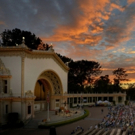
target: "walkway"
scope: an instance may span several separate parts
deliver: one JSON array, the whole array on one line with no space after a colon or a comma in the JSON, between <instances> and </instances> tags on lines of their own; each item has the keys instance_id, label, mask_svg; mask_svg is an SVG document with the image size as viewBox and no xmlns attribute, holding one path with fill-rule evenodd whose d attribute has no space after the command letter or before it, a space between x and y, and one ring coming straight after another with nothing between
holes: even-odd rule
<instances>
[{"instance_id":1,"label":"walkway","mask_svg":"<svg viewBox=\"0 0 135 135\"><path fill-rule=\"evenodd\" d=\"M61 115L57 115L56 116L55 111L50 111L49 114L50 120L47 124L57 123L60 122L76 118L77 117L82 116L84 114L84 110L80 109L70 109L71 113L69 114L72 115L68 117L62 114ZM38 128L38 123L41 123L43 119L47 119L47 111L43 111L35 113L35 118L31 119L29 123L25 125L24 129L25 128Z\"/></svg>"},{"instance_id":2,"label":"walkway","mask_svg":"<svg viewBox=\"0 0 135 135\"><path fill-rule=\"evenodd\" d=\"M84 128L84 130L86 130L92 125L94 125L100 122L101 122L101 120L108 112L108 111L107 107L93 107L89 108L91 107L87 107L84 109L88 109L90 113L90 115L84 119L81 120L73 123L62 126L56 128L57 135L70 135L71 131L77 127L78 125ZM33 123L31 123L29 126L29 124L24 128L17 129L11 130L12 129L5 130L1 130L0 133L2 135L10 135L8 134L13 135L49 135L49 130L47 129L41 129L35 128L37 127L32 127L32 124L34 125L33 126L37 126L34 123L35 123L42 120L44 117L39 112L39 118L34 118ZM103 108L104 110L103 114L101 113L101 109Z\"/></svg>"}]
</instances>

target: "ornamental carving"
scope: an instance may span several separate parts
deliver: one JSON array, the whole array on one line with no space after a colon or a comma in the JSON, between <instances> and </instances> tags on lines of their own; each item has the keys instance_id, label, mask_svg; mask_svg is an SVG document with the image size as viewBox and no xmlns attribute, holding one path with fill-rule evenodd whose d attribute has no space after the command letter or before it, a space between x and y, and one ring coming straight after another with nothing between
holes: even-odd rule
<instances>
[{"instance_id":1,"label":"ornamental carving","mask_svg":"<svg viewBox=\"0 0 135 135\"><path fill-rule=\"evenodd\" d=\"M53 88L53 91L54 95L58 95L62 94L62 87L60 81L60 80L57 75L56 75L52 72L50 71L46 71L48 72L44 72L41 76L46 76L46 77L50 79L48 80L51 80Z\"/></svg>"},{"instance_id":2,"label":"ornamental carving","mask_svg":"<svg viewBox=\"0 0 135 135\"><path fill-rule=\"evenodd\" d=\"M10 70L6 68L4 64L0 58L0 75L2 75L9 76L10 74Z\"/></svg>"},{"instance_id":3,"label":"ornamental carving","mask_svg":"<svg viewBox=\"0 0 135 135\"><path fill-rule=\"evenodd\" d=\"M33 92L31 90L27 90L29 91L25 92L25 96L33 96Z\"/></svg>"}]
</instances>

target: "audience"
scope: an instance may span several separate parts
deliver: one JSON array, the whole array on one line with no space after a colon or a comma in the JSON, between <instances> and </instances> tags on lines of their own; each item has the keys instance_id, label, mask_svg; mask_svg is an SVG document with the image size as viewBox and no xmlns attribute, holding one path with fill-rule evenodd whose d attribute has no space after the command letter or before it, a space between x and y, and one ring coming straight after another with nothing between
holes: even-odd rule
<instances>
[{"instance_id":1,"label":"audience","mask_svg":"<svg viewBox=\"0 0 135 135\"><path fill-rule=\"evenodd\" d=\"M135 106L133 106L133 103L131 103L127 106L121 105L114 106L112 107L108 107L108 114L104 117L100 123L96 124L95 125L94 127L92 126L91 125L89 129L92 129L93 127L93 131L95 129L107 129L117 128L121 128L121 132L127 131L127 135L134 134L135 134ZM76 132L77 131L81 129L83 132L83 128L79 126L76 128Z\"/></svg>"}]
</instances>

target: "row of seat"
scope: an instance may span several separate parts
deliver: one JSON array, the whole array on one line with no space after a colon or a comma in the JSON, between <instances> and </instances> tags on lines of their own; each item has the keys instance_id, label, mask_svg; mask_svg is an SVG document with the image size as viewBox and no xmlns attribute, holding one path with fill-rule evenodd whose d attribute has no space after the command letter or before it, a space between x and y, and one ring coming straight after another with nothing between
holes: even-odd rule
<instances>
[{"instance_id":1,"label":"row of seat","mask_svg":"<svg viewBox=\"0 0 135 135\"><path fill-rule=\"evenodd\" d=\"M93 128L91 129L89 129L83 132L81 131L83 130L79 130L73 134L76 135L127 135L127 132L126 131L122 133L121 129L114 128L114 129L107 130L103 128L103 129L96 128L98 129Z\"/></svg>"}]
</instances>

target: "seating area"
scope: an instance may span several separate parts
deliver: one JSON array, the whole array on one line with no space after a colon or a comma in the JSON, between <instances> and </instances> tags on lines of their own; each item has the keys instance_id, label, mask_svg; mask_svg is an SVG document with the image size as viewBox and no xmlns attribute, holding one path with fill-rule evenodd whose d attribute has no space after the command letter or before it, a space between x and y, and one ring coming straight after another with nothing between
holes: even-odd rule
<instances>
[{"instance_id":1,"label":"seating area","mask_svg":"<svg viewBox=\"0 0 135 135\"><path fill-rule=\"evenodd\" d=\"M108 107L108 114L103 118L101 122L93 126L92 126L87 130L83 132L75 132L70 134L81 135L135 135L135 108L134 104L131 104L128 106L121 105L112 107Z\"/></svg>"}]
</instances>

